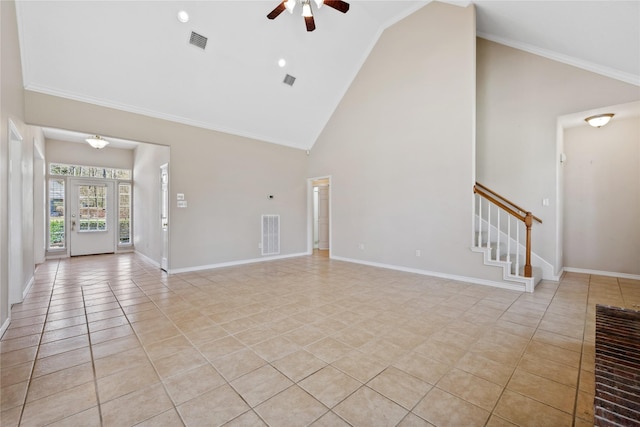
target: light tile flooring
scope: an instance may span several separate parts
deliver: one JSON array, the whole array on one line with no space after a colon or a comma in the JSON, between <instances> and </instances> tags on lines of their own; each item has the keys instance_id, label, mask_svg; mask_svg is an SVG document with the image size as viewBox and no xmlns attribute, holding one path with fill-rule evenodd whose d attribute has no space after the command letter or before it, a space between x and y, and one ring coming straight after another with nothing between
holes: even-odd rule
<instances>
[{"instance_id":1,"label":"light tile flooring","mask_svg":"<svg viewBox=\"0 0 640 427\"><path fill-rule=\"evenodd\" d=\"M542 282L533 295L335 261L319 255L194 273L167 276L133 253L48 261L37 269L35 283L24 303L12 307L12 323L1 340L1 425L128 426L205 426L216 425L241 426L471 426L478 425L593 426L594 362L594 305L598 303L630 307L640 305L640 281L568 273L560 283Z\"/></svg>"}]
</instances>

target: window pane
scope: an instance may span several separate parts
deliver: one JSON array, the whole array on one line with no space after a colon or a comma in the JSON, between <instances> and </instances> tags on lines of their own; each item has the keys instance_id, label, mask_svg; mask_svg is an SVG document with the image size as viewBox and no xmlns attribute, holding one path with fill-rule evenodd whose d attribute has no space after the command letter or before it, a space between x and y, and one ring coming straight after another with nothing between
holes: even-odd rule
<instances>
[{"instance_id":1,"label":"window pane","mask_svg":"<svg viewBox=\"0 0 640 427\"><path fill-rule=\"evenodd\" d=\"M131 195L131 184L120 184L119 187L119 244L130 244L131 242L130 236L131 232L130 217Z\"/></svg>"},{"instance_id":2,"label":"window pane","mask_svg":"<svg viewBox=\"0 0 640 427\"><path fill-rule=\"evenodd\" d=\"M111 179L130 180L132 175L131 170L127 169L122 169L86 166L74 165L68 165L52 163L49 166L49 171L50 175L75 176L96 178Z\"/></svg>"},{"instance_id":3,"label":"window pane","mask_svg":"<svg viewBox=\"0 0 640 427\"><path fill-rule=\"evenodd\" d=\"M64 187L65 181L61 179L51 179L49 182L49 248L52 249L65 248L65 189Z\"/></svg>"},{"instance_id":4,"label":"window pane","mask_svg":"<svg viewBox=\"0 0 640 427\"><path fill-rule=\"evenodd\" d=\"M82 185L78 187L78 195L80 232L97 231L107 231L107 187L96 185Z\"/></svg>"}]
</instances>

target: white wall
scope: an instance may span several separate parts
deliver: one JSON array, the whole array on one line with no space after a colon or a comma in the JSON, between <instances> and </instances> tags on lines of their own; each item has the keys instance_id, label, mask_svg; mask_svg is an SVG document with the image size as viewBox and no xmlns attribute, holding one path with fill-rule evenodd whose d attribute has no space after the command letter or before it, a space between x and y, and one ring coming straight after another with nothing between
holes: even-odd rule
<instances>
[{"instance_id":1,"label":"white wall","mask_svg":"<svg viewBox=\"0 0 640 427\"><path fill-rule=\"evenodd\" d=\"M162 237L160 219L160 166L170 162L170 151L169 147L150 144L140 144L134 152L133 187L133 243L137 252L139 252L160 265L163 244Z\"/></svg>"},{"instance_id":2,"label":"white wall","mask_svg":"<svg viewBox=\"0 0 640 427\"><path fill-rule=\"evenodd\" d=\"M46 250L46 228L47 196L46 191L47 187L45 182L46 176L46 160L45 139L41 128L30 126L29 130L32 137L34 146L33 169L33 235L34 263L39 264L45 262Z\"/></svg>"},{"instance_id":3,"label":"white wall","mask_svg":"<svg viewBox=\"0 0 640 427\"><path fill-rule=\"evenodd\" d=\"M477 178L479 182L491 188L541 218L544 224L533 224L533 251L555 267L557 273L564 266L555 264L560 257L556 251L557 243L556 228L559 222L555 204L557 198L556 181L557 151L557 117L602 106L619 104L640 100L640 88L629 84L482 39L477 40ZM541 201L547 197L551 205L543 207Z\"/></svg>"},{"instance_id":4,"label":"white wall","mask_svg":"<svg viewBox=\"0 0 640 427\"><path fill-rule=\"evenodd\" d=\"M564 253L565 267L640 275L640 117L620 119L614 118L609 124L599 129L585 125L566 129L564 133L564 150L568 160L564 164Z\"/></svg>"},{"instance_id":5,"label":"white wall","mask_svg":"<svg viewBox=\"0 0 640 427\"><path fill-rule=\"evenodd\" d=\"M475 41L475 12L473 6L465 8L434 2L385 30L324 130L311 152L310 176L331 175L332 233L332 255L360 261L455 275L499 280L498 272L483 267L480 255L470 252L471 241L472 189L474 181ZM421 250L421 257L416 257L416 250Z\"/></svg>"}]
</instances>

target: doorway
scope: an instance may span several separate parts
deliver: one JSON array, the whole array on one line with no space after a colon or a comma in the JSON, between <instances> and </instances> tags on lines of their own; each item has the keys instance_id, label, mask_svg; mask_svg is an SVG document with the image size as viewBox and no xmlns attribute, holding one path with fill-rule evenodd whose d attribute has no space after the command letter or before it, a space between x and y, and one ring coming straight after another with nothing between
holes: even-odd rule
<instances>
[{"instance_id":1,"label":"doorway","mask_svg":"<svg viewBox=\"0 0 640 427\"><path fill-rule=\"evenodd\" d=\"M311 195L311 234L310 239L311 245L310 252L330 253L331 246L330 219L331 206L330 205L330 177L309 179Z\"/></svg>"},{"instance_id":2,"label":"doorway","mask_svg":"<svg viewBox=\"0 0 640 427\"><path fill-rule=\"evenodd\" d=\"M160 190L161 212L161 230L162 248L161 261L160 265L162 270L168 272L169 256L169 187L168 164L163 164L160 168L160 184L161 182Z\"/></svg>"},{"instance_id":3,"label":"doorway","mask_svg":"<svg viewBox=\"0 0 640 427\"><path fill-rule=\"evenodd\" d=\"M116 245L116 231L115 187L114 182L101 180L69 179L69 203L70 207L69 223L70 255L73 256L114 253Z\"/></svg>"}]
</instances>

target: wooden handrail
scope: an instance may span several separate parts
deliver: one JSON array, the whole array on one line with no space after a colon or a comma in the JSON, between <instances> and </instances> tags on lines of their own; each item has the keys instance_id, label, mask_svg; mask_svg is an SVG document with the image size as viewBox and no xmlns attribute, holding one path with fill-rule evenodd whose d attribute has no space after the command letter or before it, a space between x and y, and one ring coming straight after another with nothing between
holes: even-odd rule
<instances>
[{"instance_id":1,"label":"wooden handrail","mask_svg":"<svg viewBox=\"0 0 640 427\"><path fill-rule=\"evenodd\" d=\"M495 196L499 199L505 202L509 205L516 209L520 212L528 212L528 211L522 208L501 195L492 190L485 186L477 182L476 181L476 186L483 190L486 194L487 193L491 194ZM542 224L542 220L535 216L532 216L533 219Z\"/></svg>"},{"instance_id":2,"label":"wooden handrail","mask_svg":"<svg viewBox=\"0 0 640 427\"><path fill-rule=\"evenodd\" d=\"M493 197L486 192L474 186L474 193L478 194L490 201L494 204L498 206L523 222L525 221L525 216L514 210L510 208Z\"/></svg>"},{"instance_id":3,"label":"wooden handrail","mask_svg":"<svg viewBox=\"0 0 640 427\"><path fill-rule=\"evenodd\" d=\"M532 278L531 251L531 231L533 220L535 220L542 224L542 220L534 216L531 212L527 211L490 189L476 182L473 188L474 192L510 214L524 223L526 228L526 257L524 269L524 276L528 278ZM525 212L524 216L521 212ZM511 207L507 206L508 203Z\"/></svg>"}]
</instances>

